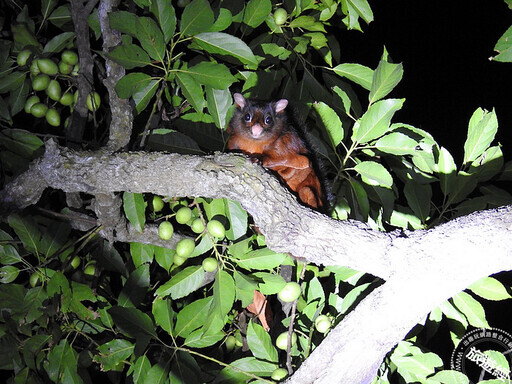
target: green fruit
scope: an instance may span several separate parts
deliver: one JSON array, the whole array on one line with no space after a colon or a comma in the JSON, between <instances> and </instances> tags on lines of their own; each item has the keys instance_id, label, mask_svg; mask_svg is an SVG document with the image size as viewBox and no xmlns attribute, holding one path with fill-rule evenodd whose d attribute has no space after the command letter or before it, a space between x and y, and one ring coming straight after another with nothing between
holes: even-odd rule
<instances>
[{"instance_id":1,"label":"green fruit","mask_svg":"<svg viewBox=\"0 0 512 384\"><path fill-rule=\"evenodd\" d=\"M164 206L164 202L162 198L159 196L154 196L152 202L152 204L154 212L158 212L162 210Z\"/></svg>"},{"instance_id":2,"label":"green fruit","mask_svg":"<svg viewBox=\"0 0 512 384\"><path fill-rule=\"evenodd\" d=\"M101 102L100 95L96 92L92 92L87 96L86 100L86 104L89 110L93 112L97 110L98 110L99 107Z\"/></svg>"},{"instance_id":3,"label":"green fruit","mask_svg":"<svg viewBox=\"0 0 512 384\"><path fill-rule=\"evenodd\" d=\"M272 380L279 381L283 380L288 374L288 372L286 369L282 368L277 368L272 372L271 377Z\"/></svg>"},{"instance_id":4,"label":"green fruit","mask_svg":"<svg viewBox=\"0 0 512 384\"><path fill-rule=\"evenodd\" d=\"M37 64L39 68L40 71L45 74L50 75L52 76L57 74L58 72L58 67L56 63L50 59L46 58L42 58L44 59L38 59Z\"/></svg>"},{"instance_id":5,"label":"green fruit","mask_svg":"<svg viewBox=\"0 0 512 384\"><path fill-rule=\"evenodd\" d=\"M67 106L68 106L72 105L74 101L73 94L72 94L69 92L65 92L61 97L59 101L62 105Z\"/></svg>"},{"instance_id":6,"label":"green fruit","mask_svg":"<svg viewBox=\"0 0 512 384\"><path fill-rule=\"evenodd\" d=\"M282 350L287 350L288 336L288 332L283 332L277 337L276 342L276 347ZM297 339L297 336L295 332L294 333L293 331L291 340L291 344L292 348L296 343Z\"/></svg>"},{"instance_id":7,"label":"green fruit","mask_svg":"<svg viewBox=\"0 0 512 384\"><path fill-rule=\"evenodd\" d=\"M62 52L61 57L62 61L67 64L73 66L77 64L78 62L78 55L74 52L70 50L66 50Z\"/></svg>"},{"instance_id":8,"label":"green fruit","mask_svg":"<svg viewBox=\"0 0 512 384\"><path fill-rule=\"evenodd\" d=\"M33 78L32 83L32 88L36 91L40 91L45 90L48 86L50 82L50 77L46 74L38 74Z\"/></svg>"},{"instance_id":9,"label":"green fruit","mask_svg":"<svg viewBox=\"0 0 512 384\"><path fill-rule=\"evenodd\" d=\"M56 80L55 79L50 81L47 88L46 89L46 93L49 97L51 99L55 101L59 101L61 97L62 91L61 93L61 88L60 83Z\"/></svg>"},{"instance_id":10,"label":"green fruit","mask_svg":"<svg viewBox=\"0 0 512 384\"><path fill-rule=\"evenodd\" d=\"M159 237L163 240L170 240L173 234L174 229L171 223L167 221L165 221L159 224L158 231Z\"/></svg>"},{"instance_id":11,"label":"green fruit","mask_svg":"<svg viewBox=\"0 0 512 384\"><path fill-rule=\"evenodd\" d=\"M71 260L70 264L73 269L75 269L79 266L80 262L80 257L78 256L73 256L75 257Z\"/></svg>"},{"instance_id":12,"label":"green fruit","mask_svg":"<svg viewBox=\"0 0 512 384\"><path fill-rule=\"evenodd\" d=\"M26 113L30 113L31 107L35 104L40 102L40 98L36 95L32 95L34 96L30 96L26 101L25 105L25 109L24 109Z\"/></svg>"},{"instance_id":13,"label":"green fruit","mask_svg":"<svg viewBox=\"0 0 512 384\"><path fill-rule=\"evenodd\" d=\"M79 92L80 91L76 90L73 95L73 100L74 104L76 104L78 99L79 93Z\"/></svg>"},{"instance_id":14,"label":"green fruit","mask_svg":"<svg viewBox=\"0 0 512 384\"><path fill-rule=\"evenodd\" d=\"M39 284L40 280L40 274L37 270L36 272L32 273L29 278L29 282L31 287L34 287Z\"/></svg>"},{"instance_id":15,"label":"green fruit","mask_svg":"<svg viewBox=\"0 0 512 384\"><path fill-rule=\"evenodd\" d=\"M178 0L177 5L178 7L183 8L188 4L190 3L190 0Z\"/></svg>"},{"instance_id":16,"label":"green fruit","mask_svg":"<svg viewBox=\"0 0 512 384\"><path fill-rule=\"evenodd\" d=\"M32 76L36 76L36 75L40 74L41 70L40 72L38 65L37 64L37 60L33 60L30 66L30 72Z\"/></svg>"},{"instance_id":17,"label":"green fruit","mask_svg":"<svg viewBox=\"0 0 512 384\"><path fill-rule=\"evenodd\" d=\"M207 257L209 258L205 258L202 263L202 266L205 272L213 272L217 270L218 266L218 262L216 258L212 257Z\"/></svg>"},{"instance_id":18,"label":"green fruit","mask_svg":"<svg viewBox=\"0 0 512 384\"><path fill-rule=\"evenodd\" d=\"M234 338L235 336L235 346L240 347L244 346L243 345L242 337L241 334L240 330L237 330L235 333Z\"/></svg>"},{"instance_id":19,"label":"green fruit","mask_svg":"<svg viewBox=\"0 0 512 384\"><path fill-rule=\"evenodd\" d=\"M192 217L192 211L190 208L186 207L182 207L177 211L176 216L176 221L180 224L184 224L188 222Z\"/></svg>"},{"instance_id":20,"label":"green fruit","mask_svg":"<svg viewBox=\"0 0 512 384\"><path fill-rule=\"evenodd\" d=\"M96 272L96 265L95 261L90 261L86 266L84 270L84 273L85 275L94 276Z\"/></svg>"},{"instance_id":21,"label":"green fruit","mask_svg":"<svg viewBox=\"0 0 512 384\"><path fill-rule=\"evenodd\" d=\"M282 8L279 8L275 10L274 15L274 20L277 25L281 25L285 23L288 16L288 15L286 10Z\"/></svg>"},{"instance_id":22,"label":"green fruit","mask_svg":"<svg viewBox=\"0 0 512 384\"><path fill-rule=\"evenodd\" d=\"M174 255L173 262L173 264L177 266L181 266L187 259L186 257L182 257L177 255Z\"/></svg>"},{"instance_id":23,"label":"green fruit","mask_svg":"<svg viewBox=\"0 0 512 384\"><path fill-rule=\"evenodd\" d=\"M20 66L25 66L29 58L32 53L30 50L26 49L21 51L20 51L17 56L17 64Z\"/></svg>"},{"instance_id":24,"label":"green fruit","mask_svg":"<svg viewBox=\"0 0 512 384\"><path fill-rule=\"evenodd\" d=\"M209 234L220 239L224 238L225 236L225 229L222 223L217 220L211 220L207 225L207 229Z\"/></svg>"},{"instance_id":25,"label":"green fruit","mask_svg":"<svg viewBox=\"0 0 512 384\"><path fill-rule=\"evenodd\" d=\"M41 103L36 103L31 107L30 112L33 116L40 118L46 115L48 108L45 104Z\"/></svg>"},{"instance_id":26,"label":"green fruit","mask_svg":"<svg viewBox=\"0 0 512 384\"><path fill-rule=\"evenodd\" d=\"M316 318L315 323L315 327L317 331L321 333L325 333L330 329L332 324L330 318L325 315L321 315Z\"/></svg>"},{"instance_id":27,"label":"green fruit","mask_svg":"<svg viewBox=\"0 0 512 384\"><path fill-rule=\"evenodd\" d=\"M278 294L278 297L284 302L292 302L296 300L300 296L301 292L301 288L299 284L295 282L288 282Z\"/></svg>"},{"instance_id":28,"label":"green fruit","mask_svg":"<svg viewBox=\"0 0 512 384\"><path fill-rule=\"evenodd\" d=\"M47 123L55 127L57 127L59 126L61 121L60 116L57 110L53 108L49 108L46 113L45 116Z\"/></svg>"},{"instance_id":29,"label":"green fruit","mask_svg":"<svg viewBox=\"0 0 512 384\"><path fill-rule=\"evenodd\" d=\"M191 228L193 232L198 234L203 232L205 228L205 227L201 219L199 218L198 218L194 220L193 221L191 224Z\"/></svg>"},{"instance_id":30,"label":"green fruit","mask_svg":"<svg viewBox=\"0 0 512 384\"><path fill-rule=\"evenodd\" d=\"M236 344L236 338L233 336L231 335L227 337L225 341L225 346L226 352L231 352L234 348Z\"/></svg>"},{"instance_id":31,"label":"green fruit","mask_svg":"<svg viewBox=\"0 0 512 384\"><path fill-rule=\"evenodd\" d=\"M177 243L176 250L176 255L181 256L179 257L187 258L193 251L195 247L195 241L191 239L187 238L181 240Z\"/></svg>"},{"instance_id":32,"label":"green fruit","mask_svg":"<svg viewBox=\"0 0 512 384\"><path fill-rule=\"evenodd\" d=\"M58 65L60 73L66 75L70 74L73 70L73 65L68 64L63 61L60 61Z\"/></svg>"}]
</instances>

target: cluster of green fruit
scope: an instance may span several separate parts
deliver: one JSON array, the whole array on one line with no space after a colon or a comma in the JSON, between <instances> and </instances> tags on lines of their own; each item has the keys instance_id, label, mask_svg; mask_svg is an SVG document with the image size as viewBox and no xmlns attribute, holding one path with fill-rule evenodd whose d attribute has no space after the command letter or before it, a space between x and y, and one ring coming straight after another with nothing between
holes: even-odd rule
<instances>
[{"instance_id":1,"label":"cluster of green fruit","mask_svg":"<svg viewBox=\"0 0 512 384\"><path fill-rule=\"evenodd\" d=\"M59 62L57 63L49 57L32 57L33 53L30 49L24 49L17 54L17 65L22 66L29 65L31 80L31 86L34 94L27 98L24 109L26 113L31 114L38 118L44 117L49 124L56 127L61 125L61 109L57 107L57 103L63 106L72 108L76 103L78 96L78 91L72 92L73 85L68 76L76 76L79 70L78 57L74 51L68 50L63 51ZM87 106L90 111L96 111L100 104L100 96L97 92L93 92L88 95L86 100ZM42 101L39 92L45 92L46 96ZM67 83L64 92L60 81Z\"/></svg>"},{"instance_id":2,"label":"cluster of green fruit","mask_svg":"<svg viewBox=\"0 0 512 384\"><path fill-rule=\"evenodd\" d=\"M209 221L205 226L202 218L193 216L193 211L187 206L182 206L175 212L175 219L178 224L188 225L193 233L200 234L207 233L214 238L221 239L225 238L225 226L219 221L214 219ZM182 265L193 252L195 248L195 241L190 238L184 238L177 243L176 250L173 260L174 265L178 266ZM174 225L169 221L164 221L159 224L158 231L159 237L163 240L170 240L174 232ZM204 259L202 263L203 269L207 272L214 272L218 267L218 260L212 256ZM158 212L164 208L164 202L160 196L153 197L153 211Z\"/></svg>"}]
</instances>

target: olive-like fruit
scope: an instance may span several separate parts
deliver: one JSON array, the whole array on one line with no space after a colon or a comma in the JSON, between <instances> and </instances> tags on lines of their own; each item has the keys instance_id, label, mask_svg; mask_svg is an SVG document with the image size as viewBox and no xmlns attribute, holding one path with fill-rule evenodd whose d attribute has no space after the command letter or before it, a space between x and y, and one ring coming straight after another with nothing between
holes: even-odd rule
<instances>
[{"instance_id":1,"label":"olive-like fruit","mask_svg":"<svg viewBox=\"0 0 512 384\"><path fill-rule=\"evenodd\" d=\"M187 238L181 240L177 243L176 250L176 255L186 258L192 253L195 248L195 244L194 240Z\"/></svg>"},{"instance_id":2,"label":"olive-like fruit","mask_svg":"<svg viewBox=\"0 0 512 384\"><path fill-rule=\"evenodd\" d=\"M288 372L286 369L282 368L277 368L272 372L271 377L272 380L279 381L283 380L288 374Z\"/></svg>"},{"instance_id":3,"label":"olive-like fruit","mask_svg":"<svg viewBox=\"0 0 512 384\"><path fill-rule=\"evenodd\" d=\"M167 221L164 221L159 225L158 230L159 237L163 240L170 240L173 234L174 229L171 223Z\"/></svg>"},{"instance_id":4,"label":"olive-like fruit","mask_svg":"<svg viewBox=\"0 0 512 384\"><path fill-rule=\"evenodd\" d=\"M225 346L226 352L231 352L234 348L236 344L236 338L233 336L231 335L227 337L225 341Z\"/></svg>"},{"instance_id":5,"label":"olive-like fruit","mask_svg":"<svg viewBox=\"0 0 512 384\"><path fill-rule=\"evenodd\" d=\"M31 287L33 287L37 286L40 282L40 278L41 276L39 272L37 271L33 273L32 273L29 278L29 283Z\"/></svg>"},{"instance_id":6,"label":"olive-like fruit","mask_svg":"<svg viewBox=\"0 0 512 384\"><path fill-rule=\"evenodd\" d=\"M288 332L283 332L277 337L276 342L276 347L282 350L287 350L288 336ZM295 332L292 333L291 341L291 345L292 347L296 344L297 338L297 336Z\"/></svg>"},{"instance_id":7,"label":"olive-like fruit","mask_svg":"<svg viewBox=\"0 0 512 384\"><path fill-rule=\"evenodd\" d=\"M158 212L162 210L164 206L164 202L162 198L159 196L154 196L152 202L152 204L154 212Z\"/></svg>"},{"instance_id":8,"label":"olive-like fruit","mask_svg":"<svg viewBox=\"0 0 512 384\"><path fill-rule=\"evenodd\" d=\"M40 98L37 95L33 95L28 98L27 99L25 103L25 107L24 109L26 113L30 113L31 107L35 104L40 102Z\"/></svg>"},{"instance_id":9,"label":"olive-like fruit","mask_svg":"<svg viewBox=\"0 0 512 384\"><path fill-rule=\"evenodd\" d=\"M214 272L218 267L218 262L216 258L212 257L207 257L209 258L205 258L202 263L202 266L205 272Z\"/></svg>"},{"instance_id":10,"label":"olive-like fruit","mask_svg":"<svg viewBox=\"0 0 512 384\"><path fill-rule=\"evenodd\" d=\"M319 315L315 320L315 327L317 331L321 333L325 333L330 329L332 325L331 321L329 317L325 315Z\"/></svg>"},{"instance_id":11,"label":"olive-like fruit","mask_svg":"<svg viewBox=\"0 0 512 384\"><path fill-rule=\"evenodd\" d=\"M89 110L93 112L97 110L99 108L101 101L100 95L96 92L91 92L91 93L87 95L86 102L86 104Z\"/></svg>"},{"instance_id":12,"label":"olive-like fruit","mask_svg":"<svg viewBox=\"0 0 512 384\"><path fill-rule=\"evenodd\" d=\"M59 126L61 121L60 116L57 110L53 108L49 108L46 113L45 116L47 123L55 127L57 127Z\"/></svg>"},{"instance_id":13,"label":"olive-like fruit","mask_svg":"<svg viewBox=\"0 0 512 384\"><path fill-rule=\"evenodd\" d=\"M65 92L61 97L59 100L60 103L65 106L69 106L73 104L74 103L74 99L73 94L69 92Z\"/></svg>"},{"instance_id":14,"label":"olive-like fruit","mask_svg":"<svg viewBox=\"0 0 512 384\"><path fill-rule=\"evenodd\" d=\"M68 50L66 50L62 52L61 56L61 60L65 63L72 66L76 65L78 62L78 56L74 51Z\"/></svg>"},{"instance_id":15,"label":"olive-like fruit","mask_svg":"<svg viewBox=\"0 0 512 384\"><path fill-rule=\"evenodd\" d=\"M75 269L79 266L80 262L80 257L78 256L74 256L70 263L71 267L74 269Z\"/></svg>"},{"instance_id":16,"label":"olive-like fruit","mask_svg":"<svg viewBox=\"0 0 512 384\"><path fill-rule=\"evenodd\" d=\"M285 23L288 16L287 11L283 8L279 8L275 10L274 15L274 20L277 25L282 25Z\"/></svg>"},{"instance_id":17,"label":"olive-like fruit","mask_svg":"<svg viewBox=\"0 0 512 384\"><path fill-rule=\"evenodd\" d=\"M192 217L192 210L188 207L181 207L176 213L176 221L180 224L184 224L188 222Z\"/></svg>"},{"instance_id":18,"label":"olive-like fruit","mask_svg":"<svg viewBox=\"0 0 512 384\"><path fill-rule=\"evenodd\" d=\"M61 88L60 84L57 80L53 79L49 83L46 89L46 93L49 97L51 99L55 101L59 101L61 97L62 91L61 93Z\"/></svg>"},{"instance_id":19,"label":"olive-like fruit","mask_svg":"<svg viewBox=\"0 0 512 384\"><path fill-rule=\"evenodd\" d=\"M48 109L47 105L46 105L42 103L36 103L31 107L30 112L33 116L40 118L46 115L46 113Z\"/></svg>"},{"instance_id":20,"label":"olive-like fruit","mask_svg":"<svg viewBox=\"0 0 512 384\"><path fill-rule=\"evenodd\" d=\"M91 261L85 266L84 271L84 273L85 275L94 276L96 272L96 265L95 261Z\"/></svg>"},{"instance_id":21,"label":"olive-like fruit","mask_svg":"<svg viewBox=\"0 0 512 384\"><path fill-rule=\"evenodd\" d=\"M216 220L212 220L208 222L207 227L208 233L213 236L221 239L225 237L225 229L223 225L220 221Z\"/></svg>"},{"instance_id":22,"label":"olive-like fruit","mask_svg":"<svg viewBox=\"0 0 512 384\"><path fill-rule=\"evenodd\" d=\"M25 50L20 51L17 56L17 64L20 66L25 66L29 58L32 53L29 49L25 49Z\"/></svg>"},{"instance_id":23,"label":"olive-like fruit","mask_svg":"<svg viewBox=\"0 0 512 384\"><path fill-rule=\"evenodd\" d=\"M278 297L284 302L292 302L296 300L300 296L301 292L301 288L299 284L295 282L288 282L281 290L278 294Z\"/></svg>"},{"instance_id":24,"label":"olive-like fruit","mask_svg":"<svg viewBox=\"0 0 512 384\"><path fill-rule=\"evenodd\" d=\"M53 76L57 74L58 72L58 67L56 63L50 59L47 58L37 59L37 64L38 66L40 71L45 74Z\"/></svg>"},{"instance_id":25,"label":"olive-like fruit","mask_svg":"<svg viewBox=\"0 0 512 384\"><path fill-rule=\"evenodd\" d=\"M37 61L39 60L33 60L30 66L30 72L32 76L35 76L41 73L41 72L38 66Z\"/></svg>"},{"instance_id":26,"label":"olive-like fruit","mask_svg":"<svg viewBox=\"0 0 512 384\"><path fill-rule=\"evenodd\" d=\"M63 61L60 61L58 65L59 69L59 72L64 75L66 75L70 74L73 70L73 65L68 64Z\"/></svg>"},{"instance_id":27,"label":"olive-like fruit","mask_svg":"<svg viewBox=\"0 0 512 384\"><path fill-rule=\"evenodd\" d=\"M187 259L186 257L182 257L177 255L174 255L173 262L173 264L177 266L181 266Z\"/></svg>"},{"instance_id":28,"label":"olive-like fruit","mask_svg":"<svg viewBox=\"0 0 512 384\"><path fill-rule=\"evenodd\" d=\"M200 218L197 218L193 220L191 224L191 228L193 232L198 234L203 232L205 228L204 224Z\"/></svg>"},{"instance_id":29,"label":"olive-like fruit","mask_svg":"<svg viewBox=\"0 0 512 384\"><path fill-rule=\"evenodd\" d=\"M45 90L48 86L50 82L50 77L46 74L38 74L33 78L32 83L32 88L36 91L40 91Z\"/></svg>"}]
</instances>

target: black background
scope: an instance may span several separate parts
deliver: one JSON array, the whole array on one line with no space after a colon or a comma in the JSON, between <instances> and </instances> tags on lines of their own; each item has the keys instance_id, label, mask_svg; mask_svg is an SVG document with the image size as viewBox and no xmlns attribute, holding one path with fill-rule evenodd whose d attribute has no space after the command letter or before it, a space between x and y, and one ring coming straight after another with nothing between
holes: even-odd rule
<instances>
[{"instance_id":1,"label":"black background","mask_svg":"<svg viewBox=\"0 0 512 384\"><path fill-rule=\"evenodd\" d=\"M508 134L512 127L512 63L501 63L488 60L493 56L496 42L512 23L512 12L502 0L428 0L370 0L375 20L368 25L361 22L363 32L349 31L341 40L341 62L356 62L375 69L385 46L393 62L404 64L404 76L401 82L388 97L406 98L403 110L397 113L393 121L412 124L433 134L439 144L446 147L454 156L457 164L461 164L468 123L473 112L479 107L489 110L496 109L499 125L497 141L504 145L505 160L509 160L512 152L512 134Z\"/></svg>"}]
</instances>

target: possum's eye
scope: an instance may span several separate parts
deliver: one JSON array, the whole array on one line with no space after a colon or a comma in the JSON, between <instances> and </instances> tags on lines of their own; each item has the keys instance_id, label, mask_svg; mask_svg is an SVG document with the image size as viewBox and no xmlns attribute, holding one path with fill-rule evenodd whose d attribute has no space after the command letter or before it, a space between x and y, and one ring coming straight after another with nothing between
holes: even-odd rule
<instances>
[{"instance_id":1,"label":"possum's eye","mask_svg":"<svg viewBox=\"0 0 512 384\"><path fill-rule=\"evenodd\" d=\"M273 121L271 116L266 116L265 119L265 124L267 125L271 125Z\"/></svg>"},{"instance_id":2,"label":"possum's eye","mask_svg":"<svg viewBox=\"0 0 512 384\"><path fill-rule=\"evenodd\" d=\"M251 114L247 113L244 115L244 120L247 122L251 121Z\"/></svg>"}]
</instances>

